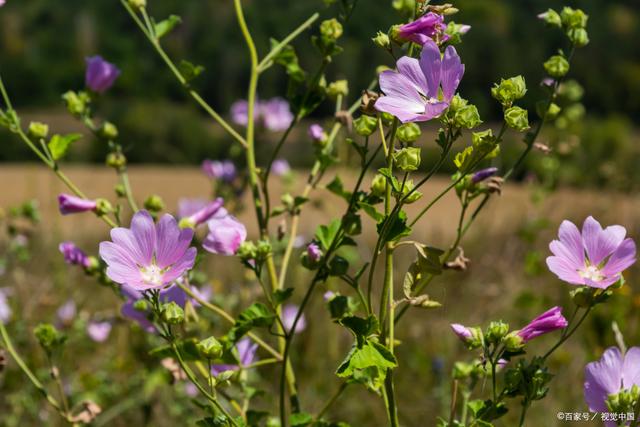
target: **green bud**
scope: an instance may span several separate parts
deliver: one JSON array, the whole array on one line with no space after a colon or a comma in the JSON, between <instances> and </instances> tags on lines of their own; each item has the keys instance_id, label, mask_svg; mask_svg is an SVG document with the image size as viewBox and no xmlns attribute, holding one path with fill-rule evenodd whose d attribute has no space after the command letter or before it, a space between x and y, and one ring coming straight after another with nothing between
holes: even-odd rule
<instances>
[{"instance_id":1,"label":"green bud","mask_svg":"<svg viewBox=\"0 0 640 427\"><path fill-rule=\"evenodd\" d=\"M482 347L484 343L484 337L481 328L477 327L472 327L468 329L472 332L472 336L466 340L466 344L469 349L473 349Z\"/></svg>"},{"instance_id":2,"label":"green bud","mask_svg":"<svg viewBox=\"0 0 640 427\"><path fill-rule=\"evenodd\" d=\"M402 197L405 198L405 203L411 204L419 200L423 195L420 191L412 191L414 187L413 180L407 180L405 183L402 194ZM408 197L406 196L411 193Z\"/></svg>"},{"instance_id":3,"label":"green bud","mask_svg":"<svg viewBox=\"0 0 640 427\"><path fill-rule=\"evenodd\" d=\"M126 195L126 189L124 185L122 184L118 184L114 186L114 191L118 198L119 197L125 197Z\"/></svg>"},{"instance_id":4,"label":"green bud","mask_svg":"<svg viewBox=\"0 0 640 427\"><path fill-rule=\"evenodd\" d=\"M66 340L66 336L55 328L52 324L46 323L42 323L37 326L34 330L34 334L40 345L47 353L50 353L62 345L63 345Z\"/></svg>"},{"instance_id":5,"label":"green bud","mask_svg":"<svg viewBox=\"0 0 640 427\"><path fill-rule=\"evenodd\" d=\"M113 207L109 201L105 199L99 198L100 199L96 199L96 211L95 209L96 214L100 216L105 215L113 211Z\"/></svg>"},{"instance_id":6,"label":"green bud","mask_svg":"<svg viewBox=\"0 0 640 427\"><path fill-rule=\"evenodd\" d=\"M468 101L460 96L461 95L457 94L450 100L449 111L453 113L455 113L456 112L465 106L468 105Z\"/></svg>"},{"instance_id":7,"label":"green bud","mask_svg":"<svg viewBox=\"0 0 640 427\"><path fill-rule=\"evenodd\" d=\"M255 244L251 241L244 241L238 249L237 254L243 261L247 261L256 259L257 255L257 249Z\"/></svg>"},{"instance_id":8,"label":"green bud","mask_svg":"<svg viewBox=\"0 0 640 427\"><path fill-rule=\"evenodd\" d=\"M459 380L465 379L470 377L474 371L474 365L470 363L462 362L455 362L453 368L453 378Z\"/></svg>"},{"instance_id":9,"label":"green bud","mask_svg":"<svg viewBox=\"0 0 640 427\"><path fill-rule=\"evenodd\" d=\"M389 30L388 35L391 40L398 44L402 44L406 42L407 42L407 40L401 37L400 34L400 25L393 25Z\"/></svg>"},{"instance_id":10,"label":"green bud","mask_svg":"<svg viewBox=\"0 0 640 427\"><path fill-rule=\"evenodd\" d=\"M327 95L334 99L339 95L345 96L349 94L348 84L347 80L339 80L329 84L327 88Z\"/></svg>"},{"instance_id":11,"label":"green bud","mask_svg":"<svg viewBox=\"0 0 640 427\"><path fill-rule=\"evenodd\" d=\"M127 160L123 153L117 152L112 152L107 155L106 161L106 165L115 169L120 170L125 167L127 163Z\"/></svg>"},{"instance_id":12,"label":"green bud","mask_svg":"<svg viewBox=\"0 0 640 427\"><path fill-rule=\"evenodd\" d=\"M558 88L558 94L563 97L568 99L569 101L576 102L582 99L584 92L584 88L575 80L569 80L562 83Z\"/></svg>"},{"instance_id":13,"label":"green bud","mask_svg":"<svg viewBox=\"0 0 640 427\"><path fill-rule=\"evenodd\" d=\"M396 134L397 138L402 142L406 144L410 144L414 142L419 138L421 134L421 130L419 126L415 123L407 123L398 127Z\"/></svg>"},{"instance_id":14,"label":"green bud","mask_svg":"<svg viewBox=\"0 0 640 427\"><path fill-rule=\"evenodd\" d=\"M259 240L257 245L256 248L257 257L261 259L265 259L270 255L272 251L272 247L270 243L270 242L263 240Z\"/></svg>"},{"instance_id":15,"label":"green bud","mask_svg":"<svg viewBox=\"0 0 640 427\"><path fill-rule=\"evenodd\" d=\"M372 40L376 46L386 49L390 49L390 39L388 35L379 31L378 31L376 35Z\"/></svg>"},{"instance_id":16,"label":"green bud","mask_svg":"<svg viewBox=\"0 0 640 427\"><path fill-rule=\"evenodd\" d=\"M375 132L377 124L377 118L372 116L363 115L354 120L354 128L357 134L361 136L365 137L369 136Z\"/></svg>"},{"instance_id":17,"label":"green bud","mask_svg":"<svg viewBox=\"0 0 640 427\"><path fill-rule=\"evenodd\" d=\"M99 260L94 256L88 256L87 259L87 264L85 268L86 272L91 273L97 272L99 270L100 264Z\"/></svg>"},{"instance_id":18,"label":"green bud","mask_svg":"<svg viewBox=\"0 0 640 427\"><path fill-rule=\"evenodd\" d=\"M522 108L517 106L513 106L504 111L504 118L507 125L511 128L517 131L522 132L529 129L528 111Z\"/></svg>"},{"instance_id":19,"label":"green bud","mask_svg":"<svg viewBox=\"0 0 640 427\"><path fill-rule=\"evenodd\" d=\"M385 127L387 127L391 126L395 119L395 118L392 114L388 113L385 112L385 113L380 114L380 116L382 123Z\"/></svg>"},{"instance_id":20,"label":"green bud","mask_svg":"<svg viewBox=\"0 0 640 427\"><path fill-rule=\"evenodd\" d=\"M502 321L494 321L489 324L487 330L486 337L488 342L494 344L498 343L506 336L509 331L509 325Z\"/></svg>"},{"instance_id":21,"label":"green bud","mask_svg":"<svg viewBox=\"0 0 640 427\"><path fill-rule=\"evenodd\" d=\"M461 128L472 129L478 126L482 123L477 107L474 105L464 105L457 110L454 116L454 126Z\"/></svg>"},{"instance_id":22,"label":"green bud","mask_svg":"<svg viewBox=\"0 0 640 427\"><path fill-rule=\"evenodd\" d=\"M109 140L115 140L118 136L118 131L117 127L113 124L109 122L104 122L102 126L99 131L99 135L103 138Z\"/></svg>"},{"instance_id":23,"label":"green bud","mask_svg":"<svg viewBox=\"0 0 640 427\"><path fill-rule=\"evenodd\" d=\"M505 336L502 340L506 350L512 352L516 352L520 350L524 347L524 342L522 338L518 335L518 331L513 331Z\"/></svg>"},{"instance_id":24,"label":"green bud","mask_svg":"<svg viewBox=\"0 0 640 427\"><path fill-rule=\"evenodd\" d=\"M371 193L375 196L382 198L385 196L387 181L386 177L378 173L373 179L371 185Z\"/></svg>"},{"instance_id":25,"label":"green bud","mask_svg":"<svg viewBox=\"0 0 640 427\"><path fill-rule=\"evenodd\" d=\"M558 105L554 103L548 104L548 101L539 101L536 105L536 111L539 117L548 120L554 120L558 115L561 111L561 109ZM545 108L547 109L545 113Z\"/></svg>"},{"instance_id":26,"label":"green bud","mask_svg":"<svg viewBox=\"0 0 640 427\"><path fill-rule=\"evenodd\" d=\"M216 359L222 356L223 350L223 345L214 337L212 336L208 338L197 343L196 346L198 350L205 358L210 359Z\"/></svg>"},{"instance_id":27,"label":"green bud","mask_svg":"<svg viewBox=\"0 0 640 427\"><path fill-rule=\"evenodd\" d=\"M146 312L148 309L148 303L146 300L142 299L141 299L134 302L133 307L136 310L142 312Z\"/></svg>"},{"instance_id":28,"label":"green bud","mask_svg":"<svg viewBox=\"0 0 640 427\"><path fill-rule=\"evenodd\" d=\"M46 139L49 131L49 125L39 122L30 122L28 129L28 133L32 138L39 139Z\"/></svg>"},{"instance_id":29,"label":"green bud","mask_svg":"<svg viewBox=\"0 0 640 427\"><path fill-rule=\"evenodd\" d=\"M195 221L194 221L188 217L183 217L185 218L181 218L178 224L179 228L184 229L189 228L194 229L196 226Z\"/></svg>"},{"instance_id":30,"label":"green bud","mask_svg":"<svg viewBox=\"0 0 640 427\"><path fill-rule=\"evenodd\" d=\"M162 319L167 323L175 325L183 323L185 316L184 311L178 304L173 301L167 303L162 306L161 311Z\"/></svg>"},{"instance_id":31,"label":"green bud","mask_svg":"<svg viewBox=\"0 0 640 427\"><path fill-rule=\"evenodd\" d=\"M556 11L552 9L548 9L547 12L541 13L543 14L538 15L539 18L543 20L546 24L560 28L562 27L562 21L560 16Z\"/></svg>"},{"instance_id":32,"label":"green bud","mask_svg":"<svg viewBox=\"0 0 640 427\"><path fill-rule=\"evenodd\" d=\"M85 92L79 92L67 91L62 97L66 104L68 111L73 115L77 117L82 116L87 112L87 109L90 102L90 96Z\"/></svg>"},{"instance_id":33,"label":"green bud","mask_svg":"<svg viewBox=\"0 0 640 427\"><path fill-rule=\"evenodd\" d=\"M152 212L158 212L164 209L164 203L161 197L157 195L150 195L144 202L144 208Z\"/></svg>"},{"instance_id":34,"label":"green bud","mask_svg":"<svg viewBox=\"0 0 640 427\"><path fill-rule=\"evenodd\" d=\"M592 306L594 302L594 289L590 287L586 286L581 286L569 292L574 303L577 307L586 308Z\"/></svg>"},{"instance_id":35,"label":"green bud","mask_svg":"<svg viewBox=\"0 0 640 427\"><path fill-rule=\"evenodd\" d=\"M581 119L585 114L586 113L585 108L582 104L578 103L577 103L567 107L564 114L566 118L572 121L577 121Z\"/></svg>"},{"instance_id":36,"label":"green bud","mask_svg":"<svg viewBox=\"0 0 640 427\"><path fill-rule=\"evenodd\" d=\"M547 60L544 64L544 67L546 71L551 77L558 78L565 76L568 72L570 67L569 63L563 56L559 55L554 55Z\"/></svg>"},{"instance_id":37,"label":"green bud","mask_svg":"<svg viewBox=\"0 0 640 427\"><path fill-rule=\"evenodd\" d=\"M399 12L405 14L412 13L410 14L414 13L415 8L416 4L416 0L393 0L392 5L393 8Z\"/></svg>"},{"instance_id":38,"label":"green bud","mask_svg":"<svg viewBox=\"0 0 640 427\"><path fill-rule=\"evenodd\" d=\"M334 256L329 263L329 274L332 276L341 276L347 273L349 266L348 261L344 258L340 256Z\"/></svg>"},{"instance_id":39,"label":"green bud","mask_svg":"<svg viewBox=\"0 0 640 427\"><path fill-rule=\"evenodd\" d=\"M393 157L395 165L401 170L405 172L413 171L418 170L421 162L421 149L416 147L407 147L393 153Z\"/></svg>"},{"instance_id":40,"label":"green bud","mask_svg":"<svg viewBox=\"0 0 640 427\"><path fill-rule=\"evenodd\" d=\"M323 21L320 25L320 33L322 37L326 39L331 41L335 41L340 38L343 32L343 27L337 19L333 18L333 19Z\"/></svg>"},{"instance_id":41,"label":"green bud","mask_svg":"<svg viewBox=\"0 0 640 427\"><path fill-rule=\"evenodd\" d=\"M572 29L585 28L587 24L588 19L588 15L584 13L581 9L574 9L570 7L564 7L560 15L563 26L568 29Z\"/></svg>"},{"instance_id":42,"label":"green bud","mask_svg":"<svg viewBox=\"0 0 640 427\"><path fill-rule=\"evenodd\" d=\"M134 8L140 9L146 7L146 0L128 0L129 5Z\"/></svg>"},{"instance_id":43,"label":"green bud","mask_svg":"<svg viewBox=\"0 0 640 427\"><path fill-rule=\"evenodd\" d=\"M289 193L286 193L281 196L281 201L285 207L289 210L293 208L295 204L295 200L293 196Z\"/></svg>"},{"instance_id":44,"label":"green bud","mask_svg":"<svg viewBox=\"0 0 640 427\"><path fill-rule=\"evenodd\" d=\"M572 29L567 32L567 36L574 46L580 48L586 46L590 41L586 30L582 28L575 28L577 29Z\"/></svg>"},{"instance_id":45,"label":"green bud","mask_svg":"<svg viewBox=\"0 0 640 427\"><path fill-rule=\"evenodd\" d=\"M510 106L514 101L523 97L527 91L525 79L521 76L517 76L506 80L502 78L500 84L495 84L491 91L492 96L505 106Z\"/></svg>"}]
</instances>

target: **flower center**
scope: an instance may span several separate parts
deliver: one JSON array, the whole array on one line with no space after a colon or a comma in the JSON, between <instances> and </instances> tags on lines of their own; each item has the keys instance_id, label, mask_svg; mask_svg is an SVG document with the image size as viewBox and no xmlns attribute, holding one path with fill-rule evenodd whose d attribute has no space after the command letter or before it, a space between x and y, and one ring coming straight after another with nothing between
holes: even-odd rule
<instances>
[{"instance_id":1,"label":"flower center","mask_svg":"<svg viewBox=\"0 0 640 427\"><path fill-rule=\"evenodd\" d=\"M144 281L150 284L157 285L162 285L163 283L162 279L163 273L162 269L154 264L149 265L151 266L143 267L140 270L141 274Z\"/></svg>"},{"instance_id":2,"label":"flower center","mask_svg":"<svg viewBox=\"0 0 640 427\"><path fill-rule=\"evenodd\" d=\"M604 278L604 276L598 268L599 267L592 265L590 265L585 267L585 268L578 272L580 276L586 279L588 279L592 281L602 281Z\"/></svg>"}]
</instances>

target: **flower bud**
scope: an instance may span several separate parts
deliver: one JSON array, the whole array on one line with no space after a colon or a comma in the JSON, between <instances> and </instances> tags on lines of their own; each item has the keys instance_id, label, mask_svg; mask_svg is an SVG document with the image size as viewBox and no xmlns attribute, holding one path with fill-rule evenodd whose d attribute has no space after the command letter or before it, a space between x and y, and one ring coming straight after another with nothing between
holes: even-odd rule
<instances>
[{"instance_id":1,"label":"flower bud","mask_svg":"<svg viewBox=\"0 0 640 427\"><path fill-rule=\"evenodd\" d=\"M494 344L498 343L506 336L509 331L509 325L501 321L494 321L489 324L487 330L486 337L488 342Z\"/></svg>"},{"instance_id":2,"label":"flower bud","mask_svg":"<svg viewBox=\"0 0 640 427\"><path fill-rule=\"evenodd\" d=\"M97 201L85 199L71 195L62 193L58 197L59 210L62 215L92 211L95 211L97 208Z\"/></svg>"},{"instance_id":3,"label":"flower bud","mask_svg":"<svg viewBox=\"0 0 640 427\"><path fill-rule=\"evenodd\" d=\"M330 41L337 41L341 36L343 32L343 27L337 19L333 18L333 19L323 21L320 25L320 33L323 38Z\"/></svg>"},{"instance_id":4,"label":"flower bud","mask_svg":"<svg viewBox=\"0 0 640 427\"><path fill-rule=\"evenodd\" d=\"M145 312L148 310L148 303L146 300L142 299L141 299L134 302L133 307L136 311Z\"/></svg>"},{"instance_id":5,"label":"flower bud","mask_svg":"<svg viewBox=\"0 0 640 427\"><path fill-rule=\"evenodd\" d=\"M524 346L524 342L523 338L518 335L517 331L513 331L505 336L502 340L503 345L504 345L506 350L510 352L516 352L521 350Z\"/></svg>"},{"instance_id":6,"label":"flower bud","mask_svg":"<svg viewBox=\"0 0 640 427\"><path fill-rule=\"evenodd\" d=\"M386 191L387 179L383 175L377 174L373 179L371 185L371 190L370 190L373 195L381 198L384 197Z\"/></svg>"},{"instance_id":7,"label":"flower bud","mask_svg":"<svg viewBox=\"0 0 640 427\"><path fill-rule=\"evenodd\" d=\"M223 350L223 345L214 337L212 336L208 338L197 343L196 346L201 355L208 359L216 359L222 356Z\"/></svg>"},{"instance_id":8,"label":"flower bud","mask_svg":"<svg viewBox=\"0 0 640 427\"><path fill-rule=\"evenodd\" d=\"M85 82L87 87L94 92L98 93L102 93L109 89L120 75L120 70L113 64L106 61L100 56L86 57L86 65Z\"/></svg>"},{"instance_id":9,"label":"flower bud","mask_svg":"<svg viewBox=\"0 0 640 427\"><path fill-rule=\"evenodd\" d=\"M144 208L152 212L158 212L164 209L164 203L161 197L157 195L150 195L144 202Z\"/></svg>"},{"instance_id":10,"label":"flower bud","mask_svg":"<svg viewBox=\"0 0 640 427\"><path fill-rule=\"evenodd\" d=\"M572 29L585 28L587 24L588 19L588 15L584 13L581 9L574 9L570 7L564 7L560 15L563 26L568 29Z\"/></svg>"},{"instance_id":11,"label":"flower bud","mask_svg":"<svg viewBox=\"0 0 640 427\"><path fill-rule=\"evenodd\" d=\"M40 345L47 353L50 353L62 345L66 340L66 336L55 328L52 324L47 323L43 323L38 325L34 330L34 334Z\"/></svg>"},{"instance_id":12,"label":"flower bud","mask_svg":"<svg viewBox=\"0 0 640 427\"><path fill-rule=\"evenodd\" d=\"M319 246L316 243L312 242L307 246L307 250L306 250L309 260L313 262L314 263L316 263L322 259L323 253Z\"/></svg>"},{"instance_id":13,"label":"flower bud","mask_svg":"<svg viewBox=\"0 0 640 427\"><path fill-rule=\"evenodd\" d=\"M99 216L105 215L113 211L112 205L111 205L109 201L105 199L99 198L100 199L96 199L96 207L95 211L97 215L101 215Z\"/></svg>"},{"instance_id":14,"label":"flower bud","mask_svg":"<svg viewBox=\"0 0 640 427\"><path fill-rule=\"evenodd\" d=\"M322 147L326 145L328 137L322 126L318 124L311 124L308 129L308 134L311 139L317 144Z\"/></svg>"},{"instance_id":15,"label":"flower bud","mask_svg":"<svg viewBox=\"0 0 640 427\"><path fill-rule=\"evenodd\" d=\"M464 326L460 324L450 324L451 328L458 338L470 349L482 347L483 343L483 335L481 329L477 327L470 328Z\"/></svg>"},{"instance_id":16,"label":"flower bud","mask_svg":"<svg viewBox=\"0 0 640 427\"><path fill-rule=\"evenodd\" d=\"M128 0L129 5L134 8L140 9L146 7L146 0Z\"/></svg>"},{"instance_id":17,"label":"flower bud","mask_svg":"<svg viewBox=\"0 0 640 427\"><path fill-rule=\"evenodd\" d=\"M345 96L349 94L348 84L347 80L337 80L337 81L330 83L327 88L327 95L334 99L339 95Z\"/></svg>"},{"instance_id":18,"label":"flower bud","mask_svg":"<svg viewBox=\"0 0 640 427\"><path fill-rule=\"evenodd\" d=\"M510 106L514 101L523 97L527 91L525 79L521 76L517 76L506 80L502 78L500 84L495 84L491 91L492 96L505 106Z\"/></svg>"},{"instance_id":19,"label":"flower bud","mask_svg":"<svg viewBox=\"0 0 640 427\"><path fill-rule=\"evenodd\" d=\"M419 200L423 195L420 191L413 191L414 185L413 180L406 180L402 194L402 196L406 204L411 204Z\"/></svg>"},{"instance_id":20,"label":"flower bud","mask_svg":"<svg viewBox=\"0 0 640 427\"><path fill-rule=\"evenodd\" d=\"M90 98L86 92L79 92L67 91L62 97L66 104L68 111L74 116L79 117L84 115L87 111L88 106L90 102Z\"/></svg>"},{"instance_id":21,"label":"flower bud","mask_svg":"<svg viewBox=\"0 0 640 427\"><path fill-rule=\"evenodd\" d=\"M379 31L378 31L376 35L372 40L376 46L386 49L390 49L390 39L388 35Z\"/></svg>"},{"instance_id":22,"label":"flower bud","mask_svg":"<svg viewBox=\"0 0 640 427\"><path fill-rule=\"evenodd\" d=\"M106 165L115 169L120 170L125 167L127 163L127 160L123 153L117 152L112 152L107 155L106 161Z\"/></svg>"},{"instance_id":23,"label":"flower bud","mask_svg":"<svg viewBox=\"0 0 640 427\"><path fill-rule=\"evenodd\" d=\"M548 9L547 11L538 15L537 17L542 20L548 25L553 26L560 28L562 27L562 23L560 15L554 10L552 9Z\"/></svg>"},{"instance_id":24,"label":"flower bud","mask_svg":"<svg viewBox=\"0 0 640 427\"><path fill-rule=\"evenodd\" d=\"M118 136L119 133L117 127L112 123L108 122L104 122L99 131L99 136L107 140L115 140Z\"/></svg>"},{"instance_id":25,"label":"flower bud","mask_svg":"<svg viewBox=\"0 0 640 427\"><path fill-rule=\"evenodd\" d=\"M471 179L472 183L476 184L485 180L493 176L498 172L498 168L494 167L490 167L478 171L474 173Z\"/></svg>"},{"instance_id":26,"label":"flower bud","mask_svg":"<svg viewBox=\"0 0 640 427\"><path fill-rule=\"evenodd\" d=\"M362 115L354 121L354 128L357 134L361 136L367 137L374 133L376 128L377 122L377 118L372 116Z\"/></svg>"},{"instance_id":27,"label":"flower bud","mask_svg":"<svg viewBox=\"0 0 640 427\"><path fill-rule=\"evenodd\" d=\"M478 110L475 105L464 105L457 110L454 116L454 126L461 128L472 129L480 125L483 122L480 118Z\"/></svg>"},{"instance_id":28,"label":"flower bud","mask_svg":"<svg viewBox=\"0 0 640 427\"><path fill-rule=\"evenodd\" d=\"M166 323L175 325L183 323L185 316L184 311L176 302L172 301L167 303L162 306L161 311L162 318Z\"/></svg>"},{"instance_id":29,"label":"flower bud","mask_svg":"<svg viewBox=\"0 0 640 427\"><path fill-rule=\"evenodd\" d=\"M586 30L582 28L575 28L577 29L572 29L567 32L568 37L575 47L581 48L587 45L590 41Z\"/></svg>"},{"instance_id":30,"label":"flower bud","mask_svg":"<svg viewBox=\"0 0 640 427\"><path fill-rule=\"evenodd\" d=\"M517 131L522 132L529 129L528 111L522 108L517 106L513 106L504 111L504 118L507 125L511 128Z\"/></svg>"},{"instance_id":31,"label":"flower bud","mask_svg":"<svg viewBox=\"0 0 640 427\"><path fill-rule=\"evenodd\" d=\"M122 184L118 184L114 186L114 191L118 198L119 197L125 197L126 195L126 189L124 185Z\"/></svg>"},{"instance_id":32,"label":"flower bud","mask_svg":"<svg viewBox=\"0 0 640 427\"><path fill-rule=\"evenodd\" d=\"M44 139L47 137L49 130L49 125L39 122L30 122L28 129L28 133L30 137L37 139Z\"/></svg>"},{"instance_id":33,"label":"flower bud","mask_svg":"<svg viewBox=\"0 0 640 427\"><path fill-rule=\"evenodd\" d=\"M559 55L554 55L547 60L544 64L544 67L546 71L551 77L558 78L565 76L568 72L570 67L569 63L563 56Z\"/></svg>"},{"instance_id":34,"label":"flower bud","mask_svg":"<svg viewBox=\"0 0 640 427\"><path fill-rule=\"evenodd\" d=\"M397 138L402 142L406 144L410 144L414 142L419 138L421 134L421 130L419 126L415 123L411 122L412 123L407 123L402 125L397 128L396 134Z\"/></svg>"},{"instance_id":35,"label":"flower bud","mask_svg":"<svg viewBox=\"0 0 640 427\"><path fill-rule=\"evenodd\" d=\"M260 240L257 245L256 248L257 257L260 259L266 259L272 252L272 248L271 243L265 240Z\"/></svg>"},{"instance_id":36,"label":"flower bud","mask_svg":"<svg viewBox=\"0 0 640 427\"><path fill-rule=\"evenodd\" d=\"M393 154L394 163L399 169L405 172L413 171L418 170L421 162L421 149L416 147L407 147L398 151Z\"/></svg>"},{"instance_id":37,"label":"flower bud","mask_svg":"<svg viewBox=\"0 0 640 427\"><path fill-rule=\"evenodd\" d=\"M468 105L468 101L460 96L461 95L457 94L451 99L449 106L449 111L453 113L457 112L459 110L463 107L467 105Z\"/></svg>"},{"instance_id":38,"label":"flower bud","mask_svg":"<svg viewBox=\"0 0 640 427\"><path fill-rule=\"evenodd\" d=\"M251 241L244 241L238 248L236 254L244 261L255 260L257 256L257 249L255 244Z\"/></svg>"}]
</instances>

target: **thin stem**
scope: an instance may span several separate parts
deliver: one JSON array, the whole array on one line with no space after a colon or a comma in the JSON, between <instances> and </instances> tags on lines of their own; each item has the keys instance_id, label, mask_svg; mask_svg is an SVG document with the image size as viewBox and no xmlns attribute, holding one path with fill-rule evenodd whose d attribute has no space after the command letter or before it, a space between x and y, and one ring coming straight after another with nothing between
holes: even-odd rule
<instances>
[{"instance_id":1,"label":"thin stem","mask_svg":"<svg viewBox=\"0 0 640 427\"><path fill-rule=\"evenodd\" d=\"M122 168L118 173L120 176L121 181L125 191L125 195L129 205L131 209L136 213L139 209L135 200L133 194L128 175L126 168Z\"/></svg>"},{"instance_id":2,"label":"thin stem","mask_svg":"<svg viewBox=\"0 0 640 427\"><path fill-rule=\"evenodd\" d=\"M54 365L52 360L51 355L47 354L47 358L50 370L50 374L55 384L63 406L65 414L70 414L70 411L68 402L60 377L60 373L58 368Z\"/></svg>"},{"instance_id":3,"label":"thin stem","mask_svg":"<svg viewBox=\"0 0 640 427\"><path fill-rule=\"evenodd\" d=\"M561 337L559 341L543 356L544 361L558 348L573 335L580 326L584 321L593 308L593 306L589 306L572 329Z\"/></svg>"},{"instance_id":4,"label":"thin stem","mask_svg":"<svg viewBox=\"0 0 640 427\"><path fill-rule=\"evenodd\" d=\"M459 383L457 379L454 379L452 388L451 399L449 419L447 426L453 426L453 422L455 418L456 409L457 403L458 385Z\"/></svg>"},{"instance_id":5,"label":"thin stem","mask_svg":"<svg viewBox=\"0 0 640 427\"><path fill-rule=\"evenodd\" d=\"M267 69L271 64L271 60L284 48L294 39L304 31L310 26L319 18L319 14L315 13L274 47L262 60L258 65L258 72L261 73Z\"/></svg>"},{"instance_id":6,"label":"thin stem","mask_svg":"<svg viewBox=\"0 0 640 427\"><path fill-rule=\"evenodd\" d=\"M338 399L348 386L348 383L344 382L340 386L336 391L327 401L322 407L322 408L315 417L315 421L319 421L322 417L329 409Z\"/></svg>"},{"instance_id":7,"label":"thin stem","mask_svg":"<svg viewBox=\"0 0 640 427\"><path fill-rule=\"evenodd\" d=\"M530 405L531 404L527 401L526 401L522 403L524 404L523 405L520 417L519 426L522 427L523 427L525 422L526 416L526 414Z\"/></svg>"}]
</instances>

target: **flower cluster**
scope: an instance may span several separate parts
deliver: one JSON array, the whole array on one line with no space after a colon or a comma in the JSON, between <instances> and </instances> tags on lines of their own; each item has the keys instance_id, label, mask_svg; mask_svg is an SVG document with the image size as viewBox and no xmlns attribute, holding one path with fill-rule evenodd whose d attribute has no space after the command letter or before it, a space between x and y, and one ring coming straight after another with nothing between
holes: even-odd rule
<instances>
[{"instance_id":1,"label":"flower cluster","mask_svg":"<svg viewBox=\"0 0 640 427\"><path fill-rule=\"evenodd\" d=\"M276 97L268 100L256 100L254 113L256 122L260 124L270 131L282 131L288 128L295 118L290 110L289 103L283 98ZM239 100L234 103L231 108L231 116L234 123L242 126L246 126L248 122L248 102L245 100Z\"/></svg>"}]
</instances>

